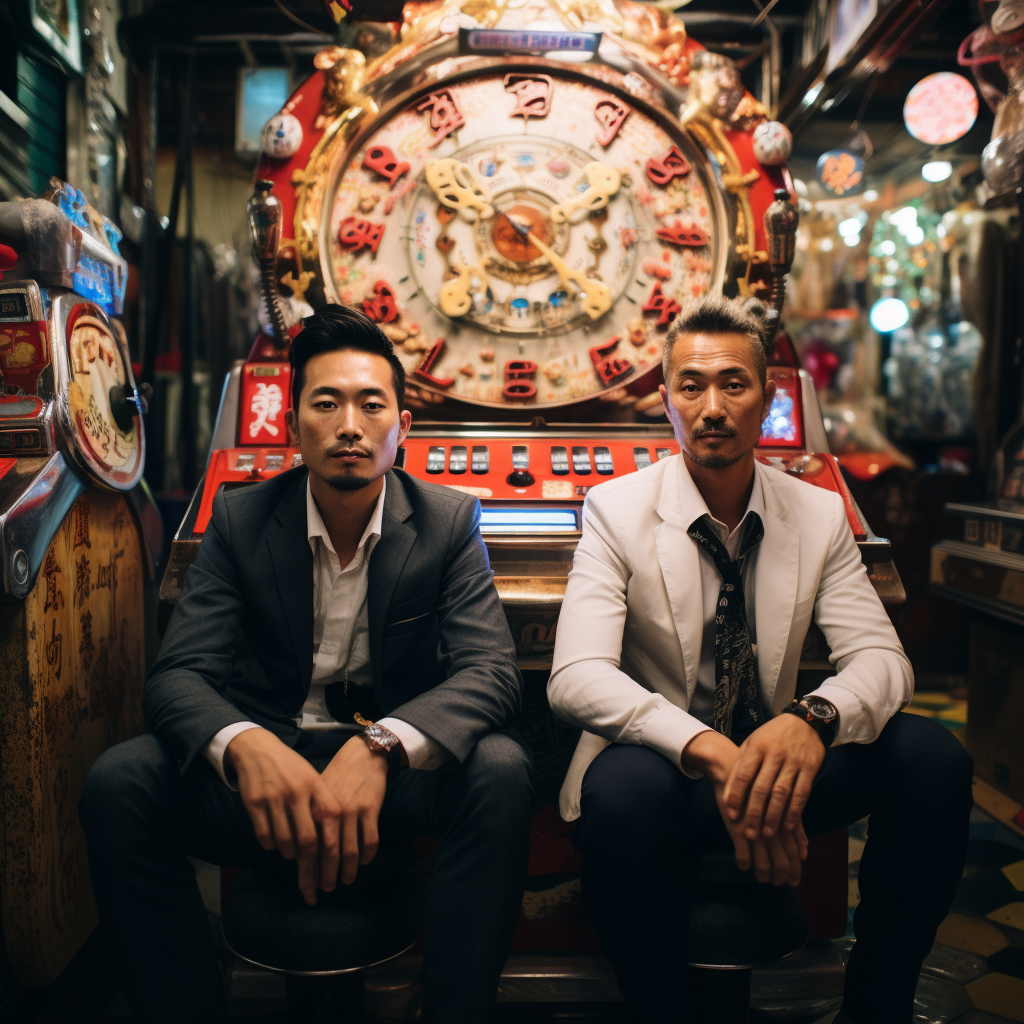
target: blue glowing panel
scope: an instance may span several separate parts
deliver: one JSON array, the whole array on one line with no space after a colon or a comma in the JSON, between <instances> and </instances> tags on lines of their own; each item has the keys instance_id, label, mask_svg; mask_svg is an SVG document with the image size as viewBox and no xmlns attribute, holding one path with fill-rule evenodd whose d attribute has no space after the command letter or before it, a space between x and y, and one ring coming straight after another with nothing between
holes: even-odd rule
<instances>
[{"instance_id":1,"label":"blue glowing panel","mask_svg":"<svg viewBox=\"0 0 1024 1024\"><path fill-rule=\"evenodd\" d=\"M780 389L773 400L769 414L763 425L761 443L772 442L793 442L798 440L798 434L796 420L794 414L794 400L792 395Z\"/></svg>"},{"instance_id":2,"label":"blue glowing panel","mask_svg":"<svg viewBox=\"0 0 1024 1024\"><path fill-rule=\"evenodd\" d=\"M484 507L481 514L481 533L486 534L502 533L509 534L564 533L576 532L578 527L576 510L570 509L516 508L504 508Z\"/></svg>"}]
</instances>

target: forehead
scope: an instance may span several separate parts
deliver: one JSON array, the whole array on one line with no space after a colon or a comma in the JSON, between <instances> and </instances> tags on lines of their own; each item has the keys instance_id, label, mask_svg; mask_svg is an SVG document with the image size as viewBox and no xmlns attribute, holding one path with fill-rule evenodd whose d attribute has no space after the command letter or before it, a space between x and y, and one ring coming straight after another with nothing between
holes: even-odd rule
<instances>
[{"instance_id":1,"label":"forehead","mask_svg":"<svg viewBox=\"0 0 1024 1024\"><path fill-rule=\"evenodd\" d=\"M391 365L385 357L377 354L354 349L342 349L315 354L305 364L305 376L304 389L323 386L345 391L356 391L371 387L385 389L389 394L394 394Z\"/></svg>"},{"instance_id":2,"label":"forehead","mask_svg":"<svg viewBox=\"0 0 1024 1024\"><path fill-rule=\"evenodd\" d=\"M687 332L679 334L673 345L671 356L671 367L674 375L683 370L696 370L710 377L726 369L743 367L753 376L757 376L756 362L751 339L745 335L736 333L720 333Z\"/></svg>"}]
</instances>

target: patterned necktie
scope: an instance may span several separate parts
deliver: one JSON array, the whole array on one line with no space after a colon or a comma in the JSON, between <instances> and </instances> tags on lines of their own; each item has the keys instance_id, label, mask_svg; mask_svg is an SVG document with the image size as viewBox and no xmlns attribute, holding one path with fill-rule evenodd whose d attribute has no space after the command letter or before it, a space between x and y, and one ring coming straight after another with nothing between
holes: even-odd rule
<instances>
[{"instance_id":1,"label":"patterned necktie","mask_svg":"<svg viewBox=\"0 0 1024 1024\"><path fill-rule=\"evenodd\" d=\"M751 511L736 561L730 560L726 547L719 539L708 515L702 516L689 527L688 535L708 552L722 578L715 618L715 670L716 680L713 704L713 728L727 736L740 740L750 734L762 721L758 697L754 655L748 627L741 571L742 559L762 541L764 530L760 517Z\"/></svg>"}]
</instances>

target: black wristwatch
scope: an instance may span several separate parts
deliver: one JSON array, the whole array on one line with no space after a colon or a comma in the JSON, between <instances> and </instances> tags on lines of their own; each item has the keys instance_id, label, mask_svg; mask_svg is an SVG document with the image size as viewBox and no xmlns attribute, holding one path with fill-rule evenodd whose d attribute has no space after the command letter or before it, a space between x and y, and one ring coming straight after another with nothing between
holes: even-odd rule
<instances>
[{"instance_id":1,"label":"black wristwatch","mask_svg":"<svg viewBox=\"0 0 1024 1024\"><path fill-rule=\"evenodd\" d=\"M805 697L793 700L783 711L798 716L815 730L827 750L835 740L839 725L839 714L835 706L825 698L812 694Z\"/></svg>"}]
</instances>

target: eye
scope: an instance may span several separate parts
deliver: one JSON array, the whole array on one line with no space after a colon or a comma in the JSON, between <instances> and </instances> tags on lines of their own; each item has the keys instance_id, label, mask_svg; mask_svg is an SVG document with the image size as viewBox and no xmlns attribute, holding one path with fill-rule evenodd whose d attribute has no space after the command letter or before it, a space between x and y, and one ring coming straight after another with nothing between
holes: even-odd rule
<instances>
[{"instance_id":1,"label":"eye","mask_svg":"<svg viewBox=\"0 0 1024 1024\"><path fill-rule=\"evenodd\" d=\"M314 403L314 408L326 410L332 409L336 407L334 402L328 399L322 399Z\"/></svg>"}]
</instances>

